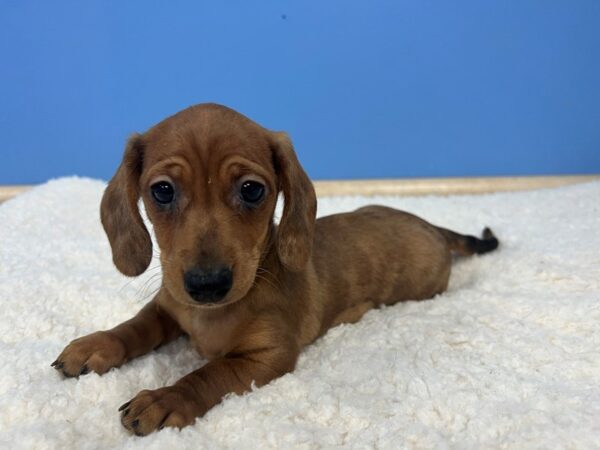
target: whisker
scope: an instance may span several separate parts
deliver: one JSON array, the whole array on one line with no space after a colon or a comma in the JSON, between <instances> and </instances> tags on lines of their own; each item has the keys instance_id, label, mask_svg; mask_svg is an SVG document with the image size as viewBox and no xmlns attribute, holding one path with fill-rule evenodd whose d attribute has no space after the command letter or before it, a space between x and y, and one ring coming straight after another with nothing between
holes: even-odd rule
<instances>
[{"instance_id":1,"label":"whisker","mask_svg":"<svg viewBox=\"0 0 600 450\"><path fill-rule=\"evenodd\" d=\"M147 279L144 284L140 287L136 293L136 298L144 299L155 293L159 290L163 283L159 283L158 287L152 290L151 294L148 293L153 284L162 279L162 273L156 273Z\"/></svg>"},{"instance_id":2,"label":"whisker","mask_svg":"<svg viewBox=\"0 0 600 450\"><path fill-rule=\"evenodd\" d=\"M258 279L263 280L267 283L273 288L281 293L282 289L280 284L276 277L270 278L266 276L261 275L261 273L263 273L267 275L273 275L271 272L264 268L260 267L259 267L255 275L255 280Z\"/></svg>"},{"instance_id":3,"label":"whisker","mask_svg":"<svg viewBox=\"0 0 600 450\"><path fill-rule=\"evenodd\" d=\"M262 280L268 284L274 289L277 291L281 292L281 290L279 286L275 284L270 280L266 278L259 275L257 275L255 279L259 279Z\"/></svg>"},{"instance_id":4,"label":"whisker","mask_svg":"<svg viewBox=\"0 0 600 450\"><path fill-rule=\"evenodd\" d=\"M155 296L159 291L161 287L162 286L159 286L147 295L142 297L141 300L145 300L147 298Z\"/></svg>"}]
</instances>

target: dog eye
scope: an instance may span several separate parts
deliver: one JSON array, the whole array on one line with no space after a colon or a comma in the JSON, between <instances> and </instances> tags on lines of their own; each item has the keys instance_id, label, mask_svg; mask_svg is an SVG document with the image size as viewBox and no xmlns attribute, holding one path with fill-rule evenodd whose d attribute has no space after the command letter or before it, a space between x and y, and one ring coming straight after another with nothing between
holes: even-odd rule
<instances>
[{"instance_id":1,"label":"dog eye","mask_svg":"<svg viewBox=\"0 0 600 450\"><path fill-rule=\"evenodd\" d=\"M159 181L151 186L152 195L157 202L161 204L168 204L172 202L174 197L174 189L172 185L168 182L164 181Z\"/></svg>"},{"instance_id":2,"label":"dog eye","mask_svg":"<svg viewBox=\"0 0 600 450\"><path fill-rule=\"evenodd\" d=\"M243 201L250 204L254 204L260 201L264 197L265 187L261 183L254 181L250 180L243 182L240 188L240 194Z\"/></svg>"}]
</instances>

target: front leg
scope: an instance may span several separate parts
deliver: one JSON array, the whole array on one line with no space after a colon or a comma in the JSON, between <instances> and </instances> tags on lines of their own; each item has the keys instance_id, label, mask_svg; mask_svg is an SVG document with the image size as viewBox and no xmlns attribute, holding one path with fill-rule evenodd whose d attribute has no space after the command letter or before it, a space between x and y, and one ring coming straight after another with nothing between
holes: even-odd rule
<instances>
[{"instance_id":1,"label":"front leg","mask_svg":"<svg viewBox=\"0 0 600 450\"><path fill-rule=\"evenodd\" d=\"M292 347L281 346L276 348L259 349L233 354L211 361L201 368L183 377L172 386L162 388L152 391L148 390L142 391L133 399L120 407L122 424L137 435L145 435L166 426L182 428L193 423L197 417L204 415L208 410L220 402L227 393L241 394L251 389L252 383L259 387L293 370L299 352Z\"/></svg>"},{"instance_id":2,"label":"front leg","mask_svg":"<svg viewBox=\"0 0 600 450\"><path fill-rule=\"evenodd\" d=\"M160 345L174 339L183 333L177 323L160 308L155 298L143 307L136 316L112 329L105 331L99 331L72 341L52 364L54 368L62 372L64 376L71 377L82 375L92 371L102 374L114 367L118 367L127 361L150 351Z\"/></svg>"}]
</instances>

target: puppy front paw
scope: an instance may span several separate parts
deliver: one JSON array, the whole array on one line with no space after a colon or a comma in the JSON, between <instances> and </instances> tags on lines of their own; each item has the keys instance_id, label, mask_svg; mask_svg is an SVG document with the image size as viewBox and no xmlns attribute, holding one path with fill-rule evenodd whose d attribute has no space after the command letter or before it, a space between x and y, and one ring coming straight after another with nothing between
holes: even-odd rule
<instances>
[{"instance_id":1,"label":"puppy front paw","mask_svg":"<svg viewBox=\"0 0 600 450\"><path fill-rule=\"evenodd\" d=\"M194 399L192 393L180 386L170 386L154 390L144 390L131 400L120 407L121 415L121 422L126 429L140 437L165 427L175 427L182 428L193 423L198 416L202 415L203 409Z\"/></svg>"},{"instance_id":2,"label":"puppy front paw","mask_svg":"<svg viewBox=\"0 0 600 450\"><path fill-rule=\"evenodd\" d=\"M99 374L103 374L112 368L120 366L125 362L126 354L126 349L122 341L112 333L105 331L99 331L83 337L76 339L69 344L51 365L53 367L67 377L77 377L93 371Z\"/></svg>"}]
</instances>

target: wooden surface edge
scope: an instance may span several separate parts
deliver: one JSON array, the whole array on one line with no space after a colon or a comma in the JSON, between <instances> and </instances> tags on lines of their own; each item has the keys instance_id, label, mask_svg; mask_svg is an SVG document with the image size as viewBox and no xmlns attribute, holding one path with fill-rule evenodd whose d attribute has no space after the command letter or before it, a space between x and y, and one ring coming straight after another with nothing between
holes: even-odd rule
<instances>
[{"instance_id":1,"label":"wooden surface edge","mask_svg":"<svg viewBox=\"0 0 600 450\"><path fill-rule=\"evenodd\" d=\"M482 194L496 192L518 191L557 187L596 180L600 180L600 174L588 175L531 176L509 177L480 177L458 178L430 178L396 179L346 180L314 181L315 189L319 197L361 195L365 196L388 195L414 196L435 195ZM0 203L32 188L34 186L24 185L20 186L0 186Z\"/></svg>"},{"instance_id":2,"label":"wooden surface edge","mask_svg":"<svg viewBox=\"0 0 600 450\"><path fill-rule=\"evenodd\" d=\"M0 186L0 203L9 199L15 196L32 188L34 186L24 185L19 186Z\"/></svg>"},{"instance_id":3,"label":"wooden surface edge","mask_svg":"<svg viewBox=\"0 0 600 450\"><path fill-rule=\"evenodd\" d=\"M448 178L382 179L364 180L314 181L317 196L358 195L372 196L379 195L395 195L410 196L433 195L481 194L497 192L518 191L557 187L596 180L600 180L600 174L588 175L531 176L509 177L484 177Z\"/></svg>"}]
</instances>

